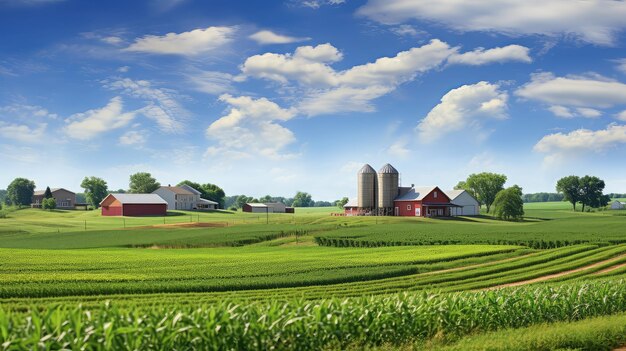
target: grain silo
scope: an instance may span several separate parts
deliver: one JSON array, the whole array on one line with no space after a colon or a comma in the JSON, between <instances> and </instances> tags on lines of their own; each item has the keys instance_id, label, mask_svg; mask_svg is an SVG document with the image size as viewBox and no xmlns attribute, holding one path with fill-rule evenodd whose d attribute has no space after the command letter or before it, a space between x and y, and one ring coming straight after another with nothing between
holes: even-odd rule
<instances>
[{"instance_id":1,"label":"grain silo","mask_svg":"<svg viewBox=\"0 0 626 351\"><path fill-rule=\"evenodd\" d=\"M376 188L377 176L375 171L369 164L365 164L359 171L357 175L357 179L358 187L357 194L358 198L357 199L359 209L372 209L376 207L376 198L377 186Z\"/></svg>"},{"instance_id":2,"label":"grain silo","mask_svg":"<svg viewBox=\"0 0 626 351\"><path fill-rule=\"evenodd\" d=\"M386 164L379 170L377 179L378 187L378 202L379 214L384 215L390 215L394 213L394 199L398 196L399 186L399 173L391 164Z\"/></svg>"}]
</instances>

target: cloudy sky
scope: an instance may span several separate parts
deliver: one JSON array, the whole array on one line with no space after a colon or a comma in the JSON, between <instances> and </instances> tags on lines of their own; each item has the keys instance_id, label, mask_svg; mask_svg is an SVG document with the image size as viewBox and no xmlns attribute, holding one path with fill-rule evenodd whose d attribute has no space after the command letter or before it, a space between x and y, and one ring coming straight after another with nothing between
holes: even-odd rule
<instances>
[{"instance_id":1,"label":"cloudy sky","mask_svg":"<svg viewBox=\"0 0 626 351\"><path fill-rule=\"evenodd\" d=\"M571 174L594 174L606 180L608 191L626 192L626 2L613 0L499 0L472 2L457 0L331 0L237 1L147 0L140 1L0 0L0 189L19 176L34 179L38 186L64 187L78 191L82 177L94 175L104 178L112 189L126 188L131 172L149 171L164 185L185 179L219 184L230 194L291 196L298 190L309 191L317 200L331 200L356 193L355 172L365 161L378 168L388 161L400 170L402 184L452 186L472 172L491 171L504 173L527 192L553 191L556 178Z\"/></svg>"}]
</instances>

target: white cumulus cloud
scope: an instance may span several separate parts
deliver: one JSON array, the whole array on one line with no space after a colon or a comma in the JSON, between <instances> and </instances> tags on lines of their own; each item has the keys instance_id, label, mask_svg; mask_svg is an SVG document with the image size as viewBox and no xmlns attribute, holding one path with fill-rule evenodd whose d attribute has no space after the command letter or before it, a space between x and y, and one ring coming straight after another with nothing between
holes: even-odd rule
<instances>
[{"instance_id":1,"label":"white cumulus cloud","mask_svg":"<svg viewBox=\"0 0 626 351\"><path fill-rule=\"evenodd\" d=\"M310 38L300 37L294 37L283 35L278 34L268 30L261 30L249 36L249 38L255 41L260 44L285 44L310 40Z\"/></svg>"},{"instance_id":2,"label":"white cumulus cloud","mask_svg":"<svg viewBox=\"0 0 626 351\"><path fill-rule=\"evenodd\" d=\"M78 113L71 116L66 120L65 133L74 139L85 140L91 139L102 133L124 127L130 123L136 117L136 111L128 112L123 112L123 103L121 97L113 97L107 105L102 108L90 110L82 113Z\"/></svg>"},{"instance_id":3,"label":"white cumulus cloud","mask_svg":"<svg viewBox=\"0 0 626 351\"><path fill-rule=\"evenodd\" d=\"M610 124L606 129L596 130L580 129L567 133L555 133L544 136L534 147L534 151L546 154L547 160L557 160L560 158L579 156L591 152L602 152L619 146L626 143L626 125Z\"/></svg>"},{"instance_id":4,"label":"white cumulus cloud","mask_svg":"<svg viewBox=\"0 0 626 351\"><path fill-rule=\"evenodd\" d=\"M533 74L530 81L514 92L519 97L544 103L548 106L548 110L559 117L566 118L580 117L595 118L602 115L601 109L609 108L618 105L626 105L626 84L608 79L604 77L596 75L574 76L558 77L549 72Z\"/></svg>"},{"instance_id":5,"label":"white cumulus cloud","mask_svg":"<svg viewBox=\"0 0 626 351\"><path fill-rule=\"evenodd\" d=\"M454 54L448 58L448 63L453 64L478 65L482 65L495 62L499 62L516 61L526 63L531 63L532 59L529 54L529 48L518 45L510 45L503 47L499 47L486 50L483 48L478 48L472 51L461 54Z\"/></svg>"},{"instance_id":6,"label":"white cumulus cloud","mask_svg":"<svg viewBox=\"0 0 626 351\"><path fill-rule=\"evenodd\" d=\"M441 98L441 102L430 111L425 118L421 120L416 129L420 138L424 142L431 142L441 138L447 134L465 129L469 126L478 124L484 118L501 119L506 118L506 114L508 95L506 92L501 91L499 85L482 81L475 84L462 86L451 90Z\"/></svg>"},{"instance_id":7,"label":"white cumulus cloud","mask_svg":"<svg viewBox=\"0 0 626 351\"><path fill-rule=\"evenodd\" d=\"M216 27L218 26L201 29L195 29L187 32L177 33L169 33L163 36L149 35L136 39L134 43L124 49L124 51L149 53L158 54L170 54L192 56L212 51L229 43L233 40L233 36L237 27Z\"/></svg>"},{"instance_id":8,"label":"white cumulus cloud","mask_svg":"<svg viewBox=\"0 0 626 351\"><path fill-rule=\"evenodd\" d=\"M456 0L369 0L357 13L384 24L397 24L413 20L435 22L458 31L474 31L495 32L511 36L526 35L542 35L554 37L572 37L590 43L601 45L614 45L617 36L626 26L626 2L611 0L526 0L522 1L514 0L468 1Z\"/></svg>"},{"instance_id":9,"label":"white cumulus cloud","mask_svg":"<svg viewBox=\"0 0 626 351\"><path fill-rule=\"evenodd\" d=\"M4 138L11 139L22 142L29 143L44 143L45 141L47 125L46 123L39 123L36 127L32 127L27 125L11 123L0 121L0 135Z\"/></svg>"},{"instance_id":10,"label":"white cumulus cloud","mask_svg":"<svg viewBox=\"0 0 626 351\"><path fill-rule=\"evenodd\" d=\"M129 131L120 136L119 141L120 145L131 146L131 145L138 146L142 145L146 142L146 138L144 134L140 132L136 131Z\"/></svg>"},{"instance_id":11,"label":"white cumulus cloud","mask_svg":"<svg viewBox=\"0 0 626 351\"><path fill-rule=\"evenodd\" d=\"M254 99L248 96L242 96L236 97L225 93L218 99L229 105L228 113L215 121L207 128L206 134L209 139L216 141L217 145L209 147L205 154L210 157L226 156L232 158L244 158L257 155L273 159L289 158L295 155L283 152L285 148L296 140L294 133L277 123L287 121L295 116L295 111L282 108L277 104L265 98Z\"/></svg>"}]
</instances>

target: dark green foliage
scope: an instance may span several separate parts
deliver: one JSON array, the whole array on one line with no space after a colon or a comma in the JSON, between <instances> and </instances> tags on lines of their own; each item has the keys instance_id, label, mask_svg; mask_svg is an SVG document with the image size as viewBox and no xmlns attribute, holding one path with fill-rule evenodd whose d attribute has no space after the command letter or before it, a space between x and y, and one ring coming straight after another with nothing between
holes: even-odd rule
<instances>
[{"instance_id":1,"label":"dark green foliage","mask_svg":"<svg viewBox=\"0 0 626 351\"><path fill-rule=\"evenodd\" d=\"M90 204L94 208L98 208L101 201L107 196L108 192L108 187L106 181L100 178L92 176L93 177L85 177L82 182L81 186L85 191L85 198L88 204Z\"/></svg>"},{"instance_id":2,"label":"dark green foliage","mask_svg":"<svg viewBox=\"0 0 626 351\"><path fill-rule=\"evenodd\" d=\"M603 195L603 192L605 185L604 181L598 178L598 177L586 175L580 179L580 201L582 204L582 210L585 211L585 206L592 208L597 208L606 206L610 200L610 197L607 195Z\"/></svg>"},{"instance_id":3,"label":"dark green foliage","mask_svg":"<svg viewBox=\"0 0 626 351\"><path fill-rule=\"evenodd\" d=\"M49 186L47 186L44 194L44 199L48 199L53 197L51 190Z\"/></svg>"},{"instance_id":4,"label":"dark green foliage","mask_svg":"<svg viewBox=\"0 0 626 351\"><path fill-rule=\"evenodd\" d=\"M130 176L129 187L129 193L151 193L156 190L160 187L160 183L156 181L156 179L152 177L150 173L144 172L138 172Z\"/></svg>"},{"instance_id":5,"label":"dark green foliage","mask_svg":"<svg viewBox=\"0 0 626 351\"><path fill-rule=\"evenodd\" d=\"M35 182L24 178L15 178L9 185L7 189L7 199L9 203L15 206L27 206L31 204L34 192L35 186Z\"/></svg>"},{"instance_id":6,"label":"dark green foliage","mask_svg":"<svg viewBox=\"0 0 626 351\"><path fill-rule=\"evenodd\" d=\"M464 186L467 191L474 196L475 196L478 201L486 206L487 212L489 212L492 204L498 192L503 189L503 187L506 182L507 178L505 175L486 172L476 174L471 174L464 183L457 184L457 187Z\"/></svg>"},{"instance_id":7,"label":"dark green foliage","mask_svg":"<svg viewBox=\"0 0 626 351\"><path fill-rule=\"evenodd\" d=\"M303 192L298 191L294 197L294 200L292 204L293 207L312 207L315 205L315 201L314 201L309 193Z\"/></svg>"},{"instance_id":8,"label":"dark green foliage","mask_svg":"<svg viewBox=\"0 0 626 351\"><path fill-rule=\"evenodd\" d=\"M564 199L564 195L559 193L553 193L541 192L539 193L535 193L525 194L524 193L522 197L525 203L536 202L548 202L563 201Z\"/></svg>"},{"instance_id":9,"label":"dark green foliage","mask_svg":"<svg viewBox=\"0 0 626 351\"><path fill-rule=\"evenodd\" d=\"M494 209L494 217L504 220L518 220L522 219L524 212L522 196L522 190L519 186L515 185L509 188L499 191L493 203Z\"/></svg>"},{"instance_id":10,"label":"dark green foliage","mask_svg":"<svg viewBox=\"0 0 626 351\"><path fill-rule=\"evenodd\" d=\"M349 198L345 197L344 197L340 200L338 200L335 202L336 206L343 209L344 206L349 202Z\"/></svg>"},{"instance_id":11,"label":"dark green foliage","mask_svg":"<svg viewBox=\"0 0 626 351\"><path fill-rule=\"evenodd\" d=\"M563 194L565 200L571 203L575 211L576 209L576 203L581 200L581 189L580 178L577 176L572 175L572 176L563 177L557 181L556 188L557 192Z\"/></svg>"}]
</instances>

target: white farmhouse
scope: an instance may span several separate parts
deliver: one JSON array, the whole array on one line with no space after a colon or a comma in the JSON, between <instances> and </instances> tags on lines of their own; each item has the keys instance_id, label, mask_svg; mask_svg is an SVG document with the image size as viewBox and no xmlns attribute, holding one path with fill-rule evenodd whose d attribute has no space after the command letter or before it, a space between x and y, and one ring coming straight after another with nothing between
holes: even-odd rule
<instances>
[{"instance_id":1,"label":"white farmhouse","mask_svg":"<svg viewBox=\"0 0 626 351\"><path fill-rule=\"evenodd\" d=\"M208 209L217 209L217 202L209 200L203 199L200 197L201 193L195 189L187 185L183 185L181 186L162 186L152 193L157 194L163 198L168 204L168 210L185 210Z\"/></svg>"},{"instance_id":2,"label":"white farmhouse","mask_svg":"<svg viewBox=\"0 0 626 351\"><path fill-rule=\"evenodd\" d=\"M450 203L460 207L450 207L451 216L474 216L479 215L480 207L480 203L471 195L467 191L463 190L448 190L444 192L450 199Z\"/></svg>"},{"instance_id":3,"label":"white farmhouse","mask_svg":"<svg viewBox=\"0 0 626 351\"><path fill-rule=\"evenodd\" d=\"M612 202L611 201L610 208L613 210L618 210L626 208L626 202L621 202L617 200L616 200Z\"/></svg>"}]
</instances>

